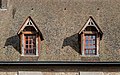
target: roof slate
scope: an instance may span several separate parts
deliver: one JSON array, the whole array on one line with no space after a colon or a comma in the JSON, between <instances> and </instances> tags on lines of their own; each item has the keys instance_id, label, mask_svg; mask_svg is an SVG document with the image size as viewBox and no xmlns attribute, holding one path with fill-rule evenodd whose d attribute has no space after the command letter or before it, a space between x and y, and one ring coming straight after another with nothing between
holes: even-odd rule
<instances>
[{"instance_id":1,"label":"roof slate","mask_svg":"<svg viewBox=\"0 0 120 75\"><path fill-rule=\"evenodd\" d=\"M40 55L36 61L78 61L83 62L88 59L100 61L99 62L107 61L105 62L110 62L114 61L115 62L119 62L120 60L120 20L120 10L119 5L120 7L120 1L118 0L67 0L10 0L7 7L7 10L0 10L0 57L0 61L21 61L21 53L19 45L19 37L17 36L17 32L27 16L31 16L37 26L43 35L44 39L41 43L40 48ZM104 34L101 41L100 42L100 48L99 53L100 53L98 58L89 57L85 57L85 59L80 55L79 50L80 50L78 41L78 32L86 22L89 16L95 17L94 18L95 22L96 22ZM96 61L91 61L94 62Z\"/></svg>"}]
</instances>

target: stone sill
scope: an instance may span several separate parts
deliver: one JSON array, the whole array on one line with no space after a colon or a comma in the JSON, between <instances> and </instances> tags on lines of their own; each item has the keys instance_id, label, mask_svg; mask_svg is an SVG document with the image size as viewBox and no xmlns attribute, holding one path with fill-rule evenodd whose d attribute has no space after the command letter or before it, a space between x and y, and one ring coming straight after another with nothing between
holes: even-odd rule
<instances>
[{"instance_id":1,"label":"stone sill","mask_svg":"<svg viewBox=\"0 0 120 75\"><path fill-rule=\"evenodd\" d=\"M0 7L0 11L6 11L8 9L1 9Z\"/></svg>"},{"instance_id":2,"label":"stone sill","mask_svg":"<svg viewBox=\"0 0 120 75\"><path fill-rule=\"evenodd\" d=\"M79 55L82 57L99 57L99 55Z\"/></svg>"},{"instance_id":3,"label":"stone sill","mask_svg":"<svg viewBox=\"0 0 120 75\"><path fill-rule=\"evenodd\" d=\"M20 61L38 61L39 56L37 55L21 55L20 57Z\"/></svg>"},{"instance_id":4,"label":"stone sill","mask_svg":"<svg viewBox=\"0 0 120 75\"><path fill-rule=\"evenodd\" d=\"M38 57L40 55L21 55L21 57Z\"/></svg>"}]
</instances>

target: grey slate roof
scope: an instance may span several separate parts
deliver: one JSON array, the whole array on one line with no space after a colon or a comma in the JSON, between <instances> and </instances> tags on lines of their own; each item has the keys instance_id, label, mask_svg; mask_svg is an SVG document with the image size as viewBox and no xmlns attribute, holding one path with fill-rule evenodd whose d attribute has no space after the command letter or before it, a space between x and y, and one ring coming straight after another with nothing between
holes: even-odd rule
<instances>
[{"instance_id":1,"label":"grey slate roof","mask_svg":"<svg viewBox=\"0 0 120 75\"><path fill-rule=\"evenodd\" d=\"M52 61L50 60L57 61L87 61L100 62L107 61L105 62L117 61L115 62L120 61L120 13L119 15L120 11L119 5L120 7L120 1L118 0L51 0L10 0L8 3L7 10L0 10L0 60L3 61L21 61L21 53L19 45L19 37L17 36L17 32L21 25L25 20L28 16L31 16L35 23L38 27L43 35L44 39L45 40L41 42L41 46L40 55L36 61ZM100 48L99 52L101 54L97 57L84 57L80 55L79 51L78 36L78 32L86 22L89 16L93 16L95 21L99 26L103 33L104 34L101 41L100 42ZM33 61L31 60L25 60L28 61ZM33 58L28 58L31 59Z\"/></svg>"}]
</instances>

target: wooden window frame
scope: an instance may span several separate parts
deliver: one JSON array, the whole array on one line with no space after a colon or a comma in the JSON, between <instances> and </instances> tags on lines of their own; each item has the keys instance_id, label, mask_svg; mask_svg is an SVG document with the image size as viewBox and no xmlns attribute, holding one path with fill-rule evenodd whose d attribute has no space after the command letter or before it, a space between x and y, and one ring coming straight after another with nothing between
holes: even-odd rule
<instances>
[{"instance_id":1,"label":"wooden window frame","mask_svg":"<svg viewBox=\"0 0 120 75\"><path fill-rule=\"evenodd\" d=\"M34 34L25 34L24 37L25 35L24 40L24 46L25 44L24 50L24 54L27 55L36 55L36 35ZM34 38L29 38L32 36L33 37L34 35L35 39L35 41ZM34 40L35 42L35 43L34 45L33 42ZM29 41L28 42L28 43L25 42ZM35 48L35 52L34 51ZM31 50L31 54L30 52ZM35 44L35 47L34 46ZM27 48L26 49L26 47L27 47ZM27 53L27 51L28 51L28 52Z\"/></svg>"},{"instance_id":2,"label":"wooden window frame","mask_svg":"<svg viewBox=\"0 0 120 75\"><path fill-rule=\"evenodd\" d=\"M22 32L21 39L21 48L22 52L21 56L39 56L40 46L40 36L37 36L39 35L35 32L27 31L26 32ZM25 35L35 35L36 39L36 53L34 54L25 54L25 43L26 45L25 40Z\"/></svg>"},{"instance_id":3,"label":"wooden window frame","mask_svg":"<svg viewBox=\"0 0 120 75\"><path fill-rule=\"evenodd\" d=\"M92 31L83 31L83 32L80 37L81 37L81 52L82 56L99 56L99 45L100 41L99 43L100 38L98 32ZM85 35L96 35L96 54L94 55L86 55L85 52Z\"/></svg>"}]
</instances>

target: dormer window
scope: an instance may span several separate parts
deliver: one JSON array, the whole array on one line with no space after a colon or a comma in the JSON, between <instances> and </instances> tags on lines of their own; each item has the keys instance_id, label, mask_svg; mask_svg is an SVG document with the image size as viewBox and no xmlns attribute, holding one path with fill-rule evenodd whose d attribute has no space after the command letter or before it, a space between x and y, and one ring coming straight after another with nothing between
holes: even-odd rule
<instances>
[{"instance_id":1,"label":"dormer window","mask_svg":"<svg viewBox=\"0 0 120 75\"><path fill-rule=\"evenodd\" d=\"M0 0L0 8L2 9L6 9L7 7L7 0Z\"/></svg>"},{"instance_id":2,"label":"dormer window","mask_svg":"<svg viewBox=\"0 0 120 75\"><path fill-rule=\"evenodd\" d=\"M2 0L0 0L0 9L2 6Z\"/></svg>"},{"instance_id":3,"label":"dormer window","mask_svg":"<svg viewBox=\"0 0 120 75\"><path fill-rule=\"evenodd\" d=\"M21 48L22 56L27 55L34 55L38 56L39 54L40 48L40 44L41 40L42 40L44 39L40 37L42 37L42 33L41 35L40 31L30 16L29 16L19 30L17 34L19 35L20 39L20 44Z\"/></svg>"},{"instance_id":4,"label":"dormer window","mask_svg":"<svg viewBox=\"0 0 120 75\"><path fill-rule=\"evenodd\" d=\"M80 41L79 39L80 43L80 50L81 54L87 56L91 56L92 54L92 56L95 55L95 56L98 55L99 55L99 47L100 41L102 37L103 33L102 32L92 17L90 16L89 20L87 22L82 28L79 33L79 35Z\"/></svg>"}]
</instances>

